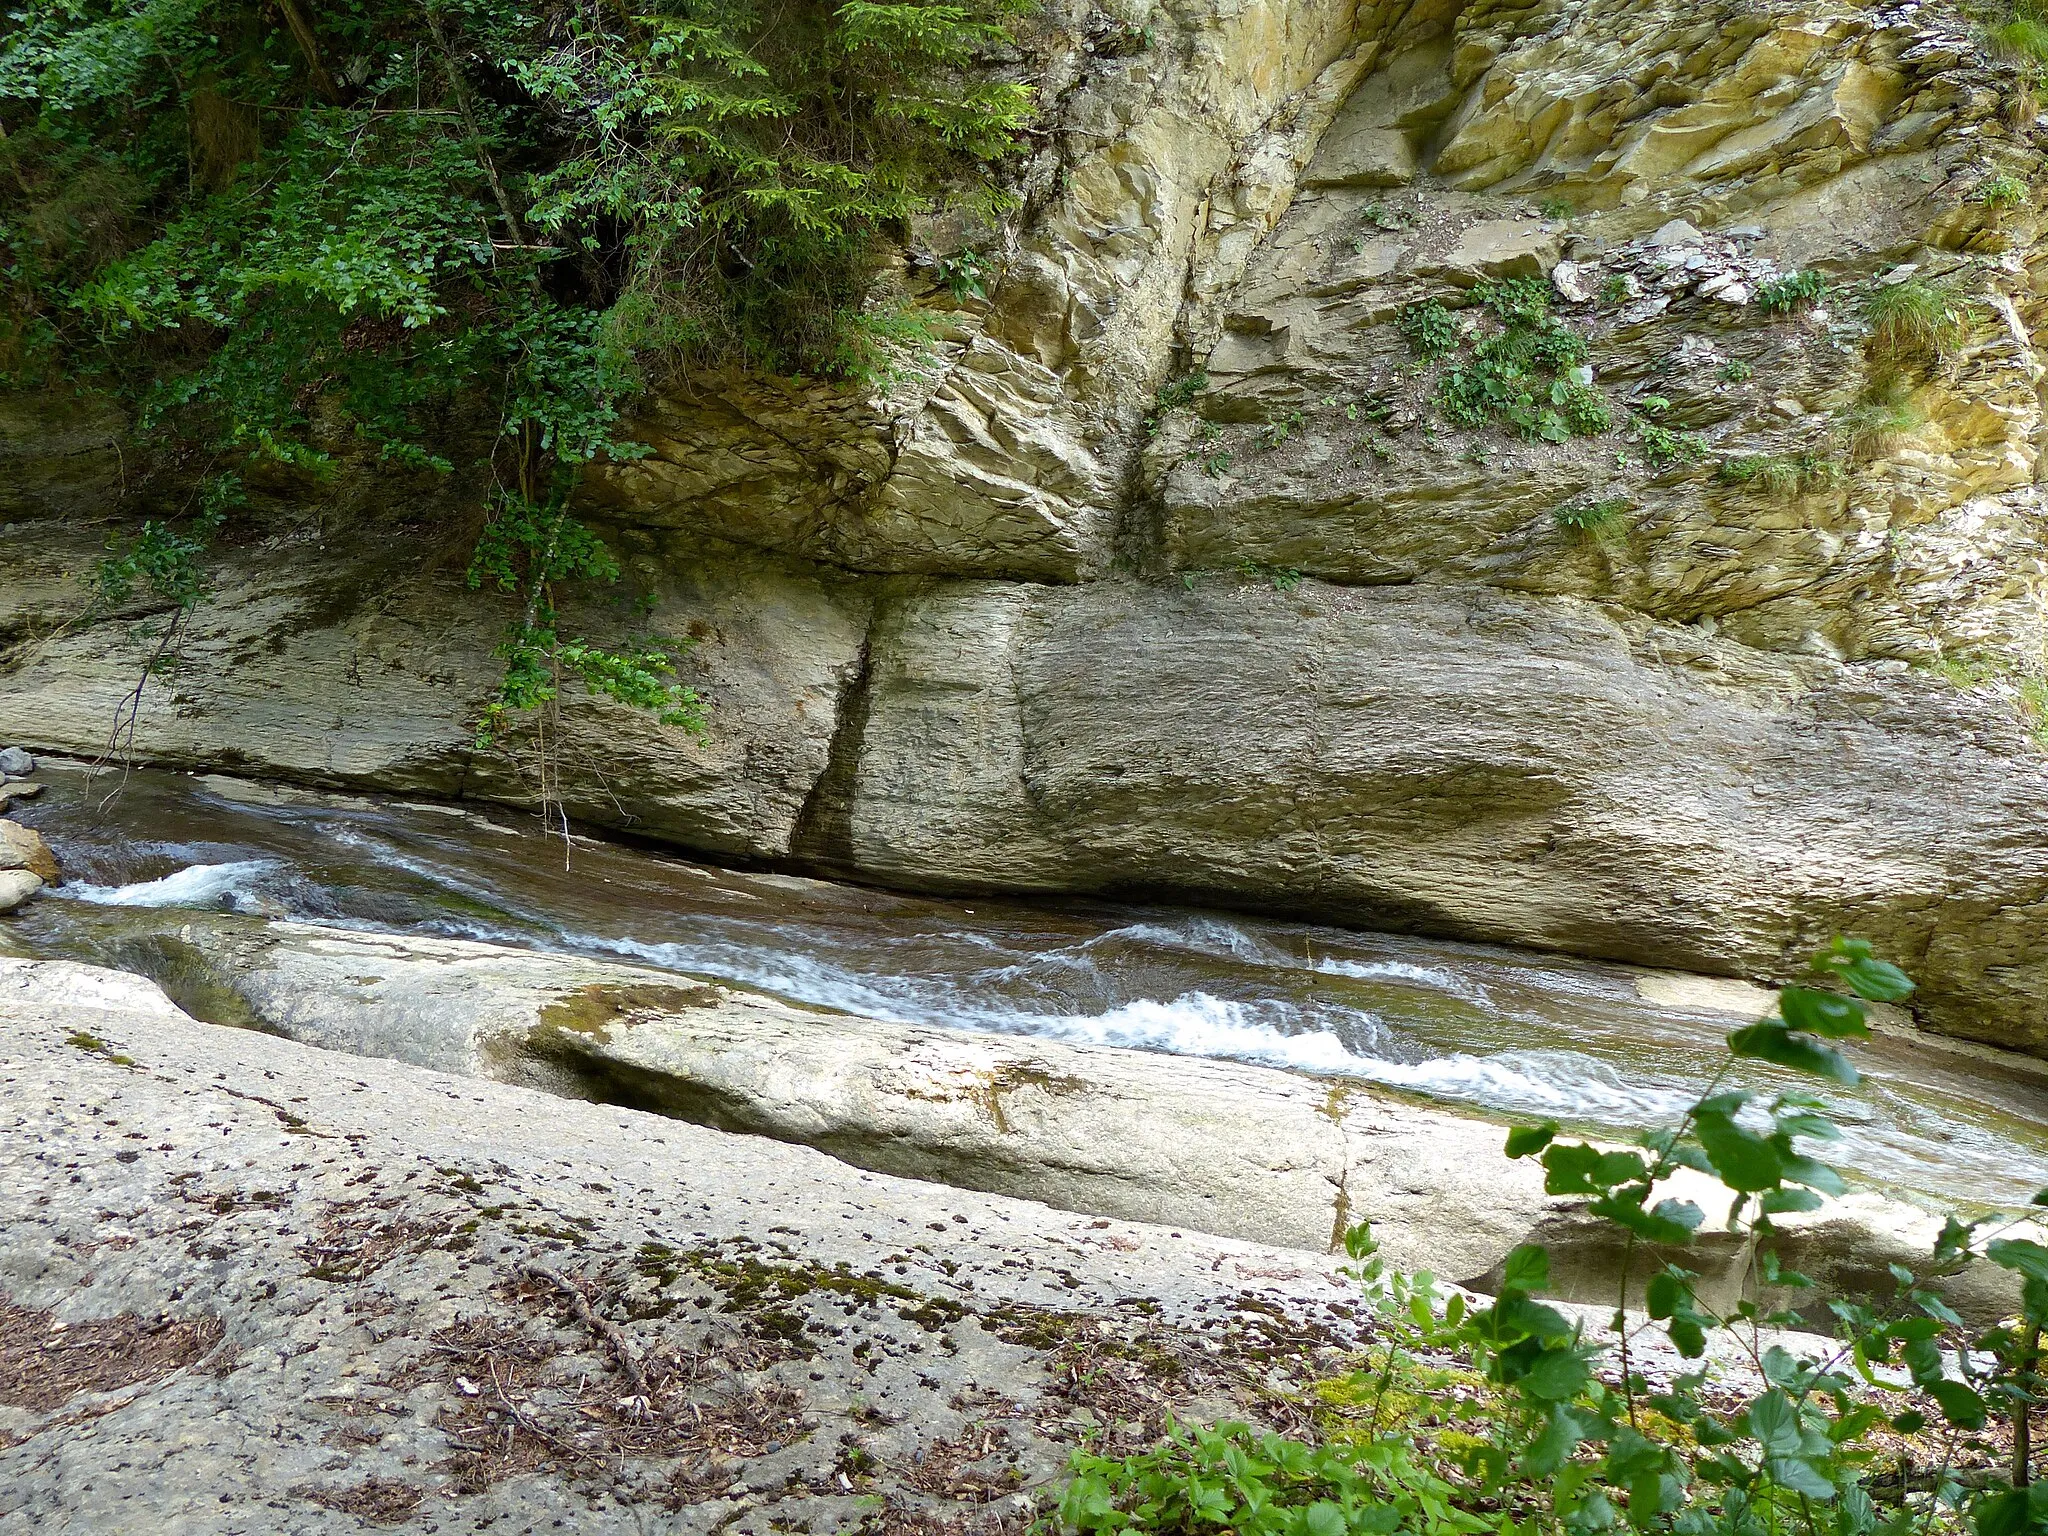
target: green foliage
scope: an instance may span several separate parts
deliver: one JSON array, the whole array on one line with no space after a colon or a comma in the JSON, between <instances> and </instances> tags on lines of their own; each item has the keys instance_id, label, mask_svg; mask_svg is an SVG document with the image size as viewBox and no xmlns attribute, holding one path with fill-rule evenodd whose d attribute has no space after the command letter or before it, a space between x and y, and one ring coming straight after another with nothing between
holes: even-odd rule
<instances>
[{"instance_id":1,"label":"green foliage","mask_svg":"<svg viewBox=\"0 0 2048 1536\"><path fill-rule=\"evenodd\" d=\"M1624 498L1584 499L1564 504L1554 510L1553 518L1559 529L1598 539L1608 537L1621 530L1631 504Z\"/></svg>"},{"instance_id":2,"label":"green foliage","mask_svg":"<svg viewBox=\"0 0 2048 1536\"><path fill-rule=\"evenodd\" d=\"M1718 377L1722 382L1737 383L1746 382L1754 377L1754 369L1746 360L1734 359L1725 364L1719 371Z\"/></svg>"},{"instance_id":3,"label":"green foliage","mask_svg":"<svg viewBox=\"0 0 2048 1536\"><path fill-rule=\"evenodd\" d=\"M1435 399L1444 416L1455 425L1474 428L1501 422L1527 439L1561 443L1576 435L1594 435L1611 429L1612 416L1604 396L1593 386L1587 338L1550 314L1550 287L1540 279L1510 279L1476 286L1471 295L1497 323L1497 328L1480 336L1469 355L1448 368L1439 381ZM1435 317L1423 313L1429 306L1409 306L1401 325L1420 355L1434 356L1418 338L1434 334L1427 344L1450 354L1459 346L1459 332L1439 305Z\"/></svg>"},{"instance_id":4,"label":"green foliage","mask_svg":"<svg viewBox=\"0 0 2048 1536\"><path fill-rule=\"evenodd\" d=\"M1878 379L1863 397L1835 413L1835 431L1855 457L1867 460L1887 453L1925 424L1925 416L1912 401L1910 389L1901 379Z\"/></svg>"},{"instance_id":5,"label":"green foliage","mask_svg":"<svg viewBox=\"0 0 2048 1536\"><path fill-rule=\"evenodd\" d=\"M1458 322L1439 300L1427 300L1409 304L1401 312L1397 322L1399 329L1415 355L1425 360L1432 360L1455 351L1460 341Z\"/></svg>"},{"instance_id":6,"label":"green foliage","mask_svg":"<svg viewBox=\"0 0 2048 1536\"><path fill-rule=\"evenodd\" d=\"M963 302L970 298L986 302L987 298L986 283L995 270L990 259L970 247L940 259L937 266L941 281L956 301Z\"/></svg>"},{"instance_id":7,"label":"green foliage","mask_svg":"<svg viewBox=\"0 0 2048 1536\"><path fill-rule=\"evenodd\" d=\"M1863 303L1863 315L1871 327L1871 348L1875 356L1894 361L1922 355L1945 360L1958 350L1968 333L1969 311L1967 304L1947 286L1915 277L1877 287Z\"/></svg>"},{"instance_id":8,"label":"green foliage","mask_svg":"<svg viewBox=\"0 0 2048 1536\"><path fill-rule=\"evenodd\" d=\"M1705 442L1699 433L1675 430L1663 426L1654 419L1669 407L1669 401L1663 397L1651 396L1643 399L1631 416L1630 425L1636 440L1644 449L1646 458L1652 466L1661 468L1674 463L1695 461L1705 456Z\"/></svg>"},{"instance_id":9,"label":"green foliage","mask_svg":"<svg viewBox=\"0 0 2048 1536\"><path fill-rule=\"evenodd\" d=\"M135 536L95 565L92 577L97 607L110 608L126 604L140 587L182 614L196 607L210 588L202 561L213 533L221 526L230 510L245 501L241 478L233 474L215 474L202 481L198 508L183 534L168 523L149 519Z\"/></svg>"},{"instance_id":10,"label":"green foliage","mask_svg":"<svg viewBox=\"0 0 2048 1536\"><path fill-rule=\"evenodd\" d=\"M487 522L471 574L512 599L507 678L484 734L496 736L508 710L552 703L561 676L680 724L662 648L604 652L557 631L555 585L616 579L616 566L566 508L583 466L642 453L622 417L655 371L691 358L881 382L931 334L920 315L867 302L870 249L907 218L950 198L993 213L1005 202L993 175L1032 106L1028 89L990 72L1017 0L815 0L767 9L743 0L656 0L644 7L472 0L441 8L362 0L312 13L248 0L23 0L0 35L0 237L0 368L14 385L62 376L124 395L165 460L211 461L221 485L259 465L312 481L331 472L332 443L348 434L399 470L463 478ZM145 588L184 611L204 595L203 552L228 505L214 500L186 519L153 520L94 575L109 603ZM954 298L984 297L990 265L967 250L940 268Z\"/></svg>"},{"instance_id":11,"label":"green foliage","mask_svg":"<svg viewBox=\"0 0 2048 1536\"><path fill-rule=\"evenodd\" d=\"M1781 313L1815 305L1823 296L1827 287L1821 274L1810 270L1802 270L1760 283L1754 296L1760 308L1767 312Z\"/></svg>"},{"instance_id":12,"label":"green foliage","mask_svg":"<svg viewBox=\"0 0 2048 1536\"><path fill-rule=\"evenodd\" d=\"M1199 370L1169 380L1161 385L1156 392L1152 410L1144 419L1147 435L1156 435L1166 417L1177 411L1189 408L1197 397L1208 388L1210 381L1207 373Z\"/></svg>"},{"instance_id":13,"label":"green foliage","mask_svg":"<svg viewBox=\"0 0 2048 1536\"><path fill-rule=\"evenodd\" d=\"M1846 469L1839 460L1808 452L1795 455L1748 455L1726 459L1717 467L1716 478L1725 484L1754 487L1780 499L1837 486L1846 477Z\"/></svg>"},{"instance_id":14,"label":"green foliage","mask_svg":"<svg viewBox=\"0 0 2048 1536\"><path fill-rule=\"evenodd\" d=\"M1378 1480L1351 1455L1270 1433L1259 1434L1243 1423L1227 1422L1210 1429L1170 1424L1165 1442L1154 1450L1124 1458L1079 1453L1057 1511L1062 1527L1083 1533L1233 1531L1245 1536L1389 1536L1403 1526L1405 1510L1382 1494Z\"/></svg>"},{"instance_id":15,"label":"green foliage","mask_svg":"<svg viewBox=\"0 0 2048 1536\"><path fill-rule=\"evenodd\" d=\"M2025 64L2048 64L2048 24L2035 15L2017 15L2010 20L1991 29L1987 37L1993 51L2007 61Z\"/></svg>"},{"instance_id":16,"label":"green foliage","mask_svg":"<svg viewBox=\"0 0 2048 1536\"><path fill-rule=\"evenodd\" d=\"M2005 209L2019 206L2027 200L2030 194L2029 184L2017 176L2003 172L1986 180L1977 190L1975 196L1979 202L1996 209ZM2034 24L2042 33L2044 41L2048 41L2048 28Z\"/></svg>"},{"instance_id":17,"label":"green foliage","mask_svg":"<svg viewBox=\"0 0 2048 1536\"><path fill-rule=\"evenodd\" d=\"M1567 220L1575 216L1576 210L1573 204L1567 199L1557 196L1551 196L1540 200L1537 205L1539 214L1546 219Z\"/></svg>"},{"instance_id":18,"label":"green foliage","mask_svg":"<svg viewBox=\"0 0 2048 1536\"><path fill-rule=\"evenodd\" d=\"M1382 232L1394 232L1410 228L1412 221L1399 210L1391 209L1384 201L1375 200L1366 204L1361 211L1362 220Z\"/></svg>"},{"instance_id":19,"label":"green foliage","mask_svg":"<svg viewBox=\"0 0 2048 1536\"><path fill-rule=\"evenodd\" d=\"M1626 301L1629 296L1628 282L1625 276L1619 273L1609 273L1602 281L1599 292L1600 301L1611 306L1618 305Z\"/></svg>"},{"instance_id":20,"label":"green foliage","mask_svg":"<svg viewBox=\"0 0 2048 1536\"><path fill-rule=\"evenodd\" d=\"M2034 675L2021 678L2018 689L2022 712L2028 724L2030 734L2038 745L2048 748L2048 677Z\"/></svg>"},{"instance_id":21,"label":"green foliage","mask_svg":"<svg viewBox=\"0 0 2048 1536\"><path fill-rule=\"evenodd\" d=\"M1607 1340L1540 1298L1552 1283L1549 1253L1527 1244L1506 1255L1487 1306L1438 1295L1431 1277L1390 1275L1365 1224L1345 1233L1346 1269L1376 1312L1366 1367L1326 1387L1323 1398L1345 1410L1318 1444L1228 1424L1207 1431L1175 1425L1161 1446L1124 1457L1081 1451L1053 1523L1081 1532L1396 1531L1425 1536L1585 1536L1623 1530L1654 1536L1901 1536L1973 1526L1976 1536L2036 1536L2048 1528L2048 1500L2026 1476L1954 1475L1955 1438L2001 1417L2026 1425L2042 1394L2041 1328L2048 1323L2048 1248L2012 1230L2028 1210L1946 1224L1921 1275L1893 1265L1889 1301L1831 1301L1833 1342L1802 1356L1773 1334L1813 1323L1757 1298L1710 1305L1684 1262L1706 1220L1702 1207L1668 1188L1675 1175L1704 1176L1733 1199L1726 1219L1753 1247L1752 1297L1797 1296L1813 1282L1784 1266L1776 1220L1845 1190L1843 1179L1810 1149L1839 1134L1818 1096L1794 1086L1766 1094L1729 1081L1747 1062L1827 1083L1853 1083L1857 1072L1840 1047L1868 1035L1866 1002L1902 1000L1913 984L1862 940L1838 938L1813 959L1809 984L1782 988L1774 1014L1730 1034L1723 1069L1675 1124L1645 1131L1632 1148L1570 1142L1554 1122L1511 1129L1505 1153L1540 1164L1545 1189L1613 1225L1621 1260ZM1979 1263L2003 1269L2020 1283L2019 1315L1971 1334L1933 1286ZM1660 1333L1685 1361L1704 1361L1712 1334L1748 1365L1747 1385L1698 1369L1651 1381L1640 1367L1642 1342ZM1943 1427L1942 1449L1914 1456L1929 1478L1884 1480L1900 1440L1928 1429L1930 1413Z\"/></svg>"}]
</instances>

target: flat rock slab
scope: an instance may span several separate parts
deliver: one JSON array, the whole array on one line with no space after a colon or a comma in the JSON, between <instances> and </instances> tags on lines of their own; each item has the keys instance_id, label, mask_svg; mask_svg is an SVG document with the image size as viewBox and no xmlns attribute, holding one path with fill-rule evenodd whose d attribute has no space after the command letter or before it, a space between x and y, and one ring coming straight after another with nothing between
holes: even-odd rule
<instances>
[{"instance_id":1,"label":"flat rock slab","mask_svg":"<svg viewBox=\"0 0 2048 1536\"><path fill-rule=\"evenodd\" d=\"M1502 1125L1354 1081L1317 1078L1233 1062L889 1022L803 1006L732 984L604 960L474 942L214 914L138 912L115 949L158 975L193 1012L334 1050L387 1057L817 1148L864 1169L1043 1202L1061 1209L1328 1254L1351 1223L1370 1220L1389 1266L1491 1292L1506 1254L1526 1241L1549 1248L1556 1296L1610 1307L1625 1256L1619 1228L1546 1191L1538 1164L1504 1157ZM1817 1309L1834 1297L1866 1299L1888 1263L1921 1264L1941 1223L1922 1209L1862 1191L1784 1221L1783 1257L1816 1287L1786 1302ZM1666 1188L1711 1213L1698 1245L1679 1254L1714 1304L1731 1307L1753 1287L1753 1234L1725 1228L1726 1191L1683 1169ZM2000 1271L1972 1271L1947 1288L1952 1305L1987 1325L2014 1301Z\"/></svg>"},{"instance_id":2,"label":"flat rock slab","mask_svg":"<svg viewBox=\"0 0 2048 1536\"><path fill-rule=\"evenodd\" d=\"M865 1520L900 1530L1017 1529L1087 1424L1229 1414L1288 1424L1302 1413L1289 1394L1351 1344L1351 1292L1315 1257L864 1173L814 1151L381 1060L342 1058L285 1040L193 1022L142 980L62 962L0 962L0 1528L53 1533L285 1536L357 1530L644 1533L849 1528Z\"/></svg>"}]
</instances>

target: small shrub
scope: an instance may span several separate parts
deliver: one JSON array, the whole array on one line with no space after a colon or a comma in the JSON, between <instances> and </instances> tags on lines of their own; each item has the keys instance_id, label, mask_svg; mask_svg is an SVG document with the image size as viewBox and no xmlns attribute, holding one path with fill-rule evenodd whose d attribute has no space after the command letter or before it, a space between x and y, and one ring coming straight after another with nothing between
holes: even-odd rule
<instances>
[{"instance_id":1,"label":"small shrub","mask_svg":"<svg viewBox=\"0 0 2048 1536\"><path fill-rule=\"evenodd\" d=\"M1909 392L1902 382L1892 381L1878 386L1854 404L1844 408L1836 414L1836 430L1854 456L1860 459L1874 458L1889 452L1924 425L1925 417L1912 403Z\"/></svg>"},{"instance_id":2,"label":"small shrub","mask_svg":"<svg viewBox=\"0 0 2048 1536\"><path fill-rule=\"evenodd\" d=\"M1426 360L1432 360L1454 351L1459 343L1459 328L1456 320L1439 300L1426 300L1409 304L1402 311L1396 324L1415 355Z\"/></svg>"},{"instance_id":3,"label":"small shrub","mask_svg":"<svg viewBox=\"0 0 2048 1536\"><path fill-rule=\"evenodd\" d=\"M1299 430L1303 419L1303 411L1294 408L1266 425L1259 434L1259 441L1267 451L1277 449Z\"/></svg>"},{"instance_id":4,"label":"small shrub","mask_svg":"<svg viewBox=\"0 0 2048 1536\"><path fill-rule=\"evenodd\" d=\"M940 279L956 301L963 302L970 298L986 302L988 297L985 284L994 269L991 260L970 247L941 258L937 264Z\"/></svg>"},{"instance_id":5,"label":"small shrub","mask_svg":"<svg viewBox=\"0 0 2048 1536\"><path fill-rule=\"evenodd\" d=\"M1563 323L1553 320L1530 334L1528 349L1530 359L1545 369L1561 374L1584 365L1590 357L1590 345L1585 336Z\"/></svg>"},{"instance_id":6,"label":"small shrub","mask_svg":"<svg viewBox=\"0 0 2048 1536\"><path fill-rule=\"evenodd\" d=\"M1610 1224L1621 1259L1608 1342L1539 1297L1553 1289L1550 1252L1526 1243L1506 1255L1490 1299L1438 1292L1431 1277L1390 1274L1368 1224L1344 1232L1345 1269L1374 1313L1360 1366L1317 1392L1340 1415L1320 1443L1229 1422L1204 1431L1173 1423L1161 1445L1114 1456L1095 1446L1077 1452L1051 1530L1094 1536L1580 1536L2037 1536L2048 1528L2048 1497L2029 1482L2048 1310L2048 1248L2012 1231L2034 1208L2014 1206L1946 1222L1920 1273L1888 1265L1891 1294L1830 1301L1826 1320L1767 1303L1815 1284L1789 1269L1777 1216L1819 1210L1848 1183L1812 1150L1841 1135L1817 1089L1861 1080L1846 1047L1870 1036L1866 1001L1901 1002L1914 983L1861 940L1838 937L1814 959L1808 984L1781 988L1774 1012L1727 1035L1727 1056L1704 1097L1627 1148L1568 1141L1555 1121L1510 1129L1505 1156L1538 1161L1548 1193L1581 1198L1585 1213ZM1686 1263L1707 1215L1675 1182L1682 1169L1716 1182L1753 1246L1757 1299L1715 1302ZM1968 1328L1935 1286L1982 1264L2020 1293L2016 1317L1983 1330ZM1703 1363L1711 1335L1756 1368L1750 1381L1680 1368L1652 1378L1630 1346L1652 1340ZM1998 1418L2013 1425L2010 1470L1983 1462L1962 1477L1957 1442ZM1812 1084L1759 1090L1738 1081L1745 1065ZM1783 1332L1830 1323L1839 1338L1818 1348Z\"/></svg>"},{"instance_id":7,"label":"small shrub","mask_svg":"<svg viewBox=\"0 0 2048 1536\"><path fill-rule=\"evenodd\" d=\"M2018 686L2022 713L2029 725L2030 734L2038 745L2048 748L2048 677L2034 675L2022 679Z\"/></svg>"},{"instance_id":8,"label":"small shrub","mask_svg":"<svg viewBox=\"0 0 2048 1536\"><path fill-rule=\"evenodd\" d=\"M1825 293L1825 280L1818 272L1803 270L1769 280L1759 285L1756 294L1756 302L1765 312L1784 313L1816 304Z\"/></svg>"},{"instance_id":9,"label":"small shrub","mask_svg":"<svg viewBox=\"0 0 2048 1536\"><path fill-rule=\"evenodd\" d=\"M1629 289L1626 277L1618 273L1610 273L1603 279L1599 292L1600 301L1609 305L1620 305L1629 298Z\"/></svg>"},{"instance_id":10,"label":"small shrub","mask_svg":"<svg viewBox=\"0 0 2048 1536\"><path fill-rule=\"evenodd\" d=\"M1719 371L1718 377L1722 382L1735 383L1748 382L1754 375L1754 368L1746 361L1736 359L1728 362Z\"/></svg>"},{"instance_id":11,"label":"small shrub","mask_svg":"<svg viewBox=\"0 0 2048 1536\"><path fill-rule=\"evenodd\" d=\"M1540 328L1548 320L1550 313L1551 290L1547 282L1539 278L1512 278L1479 285L1472 290L1474 300L1494 314L1508 330Z\"/></svg>"},{"instance_id":12,"label":"small shrub","mask_svg":"<svg viewBox=\"0 0 2048 1536\"><path fill-rule=\"evenodd\" d=\"M2020 15L1990 30L1988 37L1992 52L2008 62L2041 64L2048 61L2048 24L2036 16Z\"/></svg>"},{"instance_id":13,"label":"small shrub","mask_svg":"<svg viewBox=\"0 0 2048 1536\"><path fill-rule=\"evenodd\" d=\"M1976 194L1977 201L1996 209L2017 207L2027 200L2030 190L2028 184L2017 176L2003 172L1989 179L1978 188ZM2027 97L2030 119L2032 111L2032 96L2030 90Z\"/></svg>"},{"instance_id":14,"label":"small shrub","mask_svg":"<svg viewBox=\"0 0 2048 1536\"><path fill-rule=\"evenodd\" d=\"M1553 518L1560 529L1591 536L1617 531L1631 505L1621 497L1571 502L1554 509Z\"/></svg>"},{"instance_id":15,"label":"small shrub","mask_svg":"<svg viewBox=\"0 0 2048 1536\"><path fill-rule=\"evenodd\" d=\"M1156 393L1152 411L1144 418L1148 435L1156 435L1166 417L1176 411L1188 408L1199 395L1207 389L1210 381L1205 371L1196 371L1170 380L1160 386Z\"/></svg>"},{"instance_id":16,"label":"small shrub","mask_svg":"<svg viewBox=\"0 0 2048 1536\"><path fill-rule=\"evenodd\" d=\"M1915 356L1930 356L1946 360L1962 345L1968 331L1968 312L1966 304L1946 286L1915 277L1878 287L1864 302L1863 313L1871 328L1871 348L1877 356L1895 360Z\"/></svg>"},{"instance_id":17,"label":"small shrub","mask_svg":"<svg viewBox=\"0 0 2048 1536\"><path fill-rule=\"evenodd\" d=\"M1522 386L1523 372L1516 365L1485 359L1451 368L1440 383L1436 399L1445 416L1455 425L1471 428L1483 427L1501 415L1522 405L1529 397Z\"/></svg>"},{"instance_id":18,"label":"small shrub","mask_svg":"<svg viewBox=\"0 0 2048 1536\"><path fill-rule=\"evenodd\" d=\"M1551 398L1572 434L1582 436L1598 435L1609 431L1613 426L1612 414L1606 398L1594 388L1570 378L1561 378L1553 384Z\"/></svg>"},{"instance_id":19,"label":"small shrub","mask_svg":"<svg viewBox=\"0 0 2048 1536\"><path fill-rule=\"evenodd\" d=\"M1639 413L1632 418L1631 424L1638 443L1643 447L1646 458L1652 466L1662 467L1673 463L1695 461L1705 456L1705 443L1700 434L1663 427L1646 415Z\"/></svg>"},{"instance_id":20,"label":"small shrub","mask_svg":"<svg viewBox=\"0 0 2048 1536\"><path fill-rule=\"evenodd\" d=\"M1537 205L1539 214L1546 219L1567 220L1575 216L1577 210L1569 200L1556 196L1543 198Z\"/></svg>"},{"instance_id":21,"label":"small shrub","mask_svg":"<svg viewBox=\"0 0 2048 1536\"><path fill-rule=\"evenodd\" d=\"M1753 487L1776 497L1786 497L1838 484L1846 473L1839 461L1812 453L1794 456L1747 455L1725 460L1717 467L1716 478L1724 484Z\"/></svg>"},{"instance_id":22,"label":"small shrub","mask_svg":"<svg viewBox=\"0 0 2048 1536\"><path fill-rule=\"evenodd\" d=\"M1410 221L1402 212L1389 208L1383 201L1375 200L1365 205L1360 215L1363 221L1384 232L1394 232L1410 228Z\"/></svg>"}]
</instances>

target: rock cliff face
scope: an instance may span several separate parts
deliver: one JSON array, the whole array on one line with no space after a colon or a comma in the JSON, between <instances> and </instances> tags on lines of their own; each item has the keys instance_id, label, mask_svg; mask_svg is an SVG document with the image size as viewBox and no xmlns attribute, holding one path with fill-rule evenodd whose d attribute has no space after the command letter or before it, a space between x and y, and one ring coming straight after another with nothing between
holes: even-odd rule
<instances>
[{"instance_id":1,"label":"rock cliff face","mask_svg":"<svg viewBox=\"0 0 2048 1536\"><path fill-rule=\"evenodd\" d=\"M1158 892L1766 978L1835 928L1867 932L1916 973L1934 1027L2048 1053L2048 593L2040 490L2042 272L2030 95L1946 6L1790 3L1134 3L1048 24L1045 124L1008 229L931 221L879 281L879 300L917 305L939 338L874 394L704 374L647 407L648 456L588 488L652 625L698 637L689 664L714 703L712 737L699 745L595 701L573 707L572 809L697 848L919 886ZM233 551L175 675L146 690L135 748L151 759L410 790L520 797L520 762L469 748L499 619L386 523L281 502ZM0 637L10 637L0 736L73 752L98 746L144 655L143 614L75 624L120 467L110 425L16 402L9 409ZM1547 298L1553 369L1499 394L1504 278ZM970 247L996 271L986 300L953 298L937 263Z\"/></svg>"}]
</instances>

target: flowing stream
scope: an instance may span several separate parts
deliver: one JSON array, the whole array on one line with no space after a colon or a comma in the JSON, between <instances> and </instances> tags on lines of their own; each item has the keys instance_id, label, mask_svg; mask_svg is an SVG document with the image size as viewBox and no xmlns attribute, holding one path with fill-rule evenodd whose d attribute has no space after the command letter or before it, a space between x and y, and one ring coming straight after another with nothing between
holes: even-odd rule
<instances>
[{"instance_id":1,"label":"flowing stream","mask_svg":"<svg viewBox=\"0 0 2048 1536\"><path fill-rule=\"evenodd\" d=\"M1306 1073L1360 1079L1501 1114L1543 1115L1610 1132L1675 1120L1710 1076L1726 1031L1747 1019L1673 994L1632 969L1510 950L1175 908L918 897L766 872L729 871L626 845L579 841L569 855L529 817L488 809L321 795L220 778L138 771L103 805L115 782L51 763L45 797L16 810L59 850L69 881L0 925L0 933L33 953L105 960L119 908L205 908L595 954L732 982L851 1013L902 1021L1240 1060ZM1866 1083L1830 1096L1846 1133L1833 1160L1877 1185L1959 1203L2024 1201L2048 1182L2048 1065L1890 1034L1856 1050Z\"/></svg>"}]
</instances>

